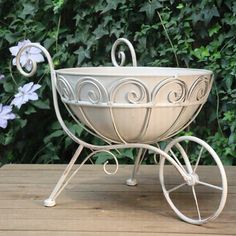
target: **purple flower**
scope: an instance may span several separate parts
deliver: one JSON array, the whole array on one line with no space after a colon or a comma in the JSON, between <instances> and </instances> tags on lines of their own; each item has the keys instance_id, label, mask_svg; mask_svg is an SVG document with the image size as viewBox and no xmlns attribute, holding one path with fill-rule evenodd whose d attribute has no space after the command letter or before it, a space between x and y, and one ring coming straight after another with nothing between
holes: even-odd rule
<instances>
[{"instance_id":1,"label":"purple flower","mask_svg":"<svg viewBox=\"0 0 236 236\"><path fill-rule=\"evenodd\" d=\"M1 103L0 106L0 127L5 129L7 127L8 121L8 120L12 120L16 118L15 114L12 113L12 106L3 106Z\"/></svg>"},{"instance_id":2,"label":"purple flower","mask_svg":"<svg viewBox=\"0 0 236 236\"><path fill-rule=\"evenodd\" d=\"M0 80L6 79L4 78L6 77L2 74L0 74Z\"/></svg>"},{"instance_id":3,"label":"purple flower","mask_svg":"<svg viewBox=\"0 0 236 236\"><path fill-rule=\"evenodd\" d=\"M30 47L26 49L22 53L20 59L20 63L22 67L25 67L27 71L30 71L32 68L32 64L31 60L37 62L43 62L44 60L44 58L41 53L41 50L35 47ZM17 46L10 47L10 51L13 56L16 56L19 51L22 47L30 43L31 43L31 41L27 39L28 40L25 40L18 42ZM16 57L13 60L13 65L16 65Z\"/></svg>"},{"instance_id":4,"label":"purple flower","mask_svg":"<svg viewBox=\"0 0 236 236\"><path fill-rule=\"evenodd\" d=\"M13 97L16 97L12 100L11 105L14 105L20 109L22 105L26 103L30 100L34 101L39 99L37 93L34 92L42 86L38 84L35 84L32 82L26 84L22 87L19 87L18 89L18 93Z\"/></svg>"}]
</instances>

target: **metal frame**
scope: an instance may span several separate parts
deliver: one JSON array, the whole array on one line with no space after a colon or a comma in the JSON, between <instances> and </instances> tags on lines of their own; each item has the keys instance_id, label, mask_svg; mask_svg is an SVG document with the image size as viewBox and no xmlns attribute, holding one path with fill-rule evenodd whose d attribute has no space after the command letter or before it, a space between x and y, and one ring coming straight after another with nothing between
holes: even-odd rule
<instances>
[{"instance_id":1,"label":"metal frame","mask_svg":"<svg viewBox=\"0 0 236 236\"><path fill-rule=\"evenodd\" d=\"M55 206L57 197L63 190L88 159L99 152L106 152L114 159L116 164L114 171L111 172L106 169L108 162L103 165L103 169L108 175L115 174L118 170L119 164L117 158L111 150L117 150L127 148L135 148L139 149L135 162L131 178L127 180L127 185L133 186L137 184L136 175L143 158L146 150L150 150L156 155L161 155L161 165L160 178L164 193L169 203L178 216L189 223L198 224L206 223L210 218L204 221L186 219L173 207L171 202L168 198L169 195L164 186L163 173L164 160L168 160L182 176L184 181L194 186L197 182L188 158L183 151L183 156L188 169L188 173L183 167L176 157L168 153L169 149L164 151L157 147L144 143L128 143L125 139L119 132L114 119L113 112L113 107L126 107L130 105L116 103L115 96L120 87L128 83L136 85L141 93L138 95L131 92L128 98L133 107L147 107L147 117L146 122L138 140L142 140L149 126L149 118L153 107L160 106L180 106L181 102L182 111L173 126L158 138L158 141L171 137L187 126L194 120L207 98L209 93L212 82L201 76L192 87L187 92L186 85L175 76L174 78L168 78L156 86L153 91L149 91L141 81L135 78L123 79L115 83L113 87L113 92L109 94L99 81L91 77L83 78L76 87L77 93L82 89L84 84L91 83L95 88L98 94L93 94L90 98L91 106L110 106L110 113L113 120L114 128L119 139L118 141L107 138L97 131L84 115L87 126L80 122L70 109L70 104L74 104L80 107L80 111L83 113L83 106L88 104L81 101L79 96L61 75L57 78L51 56L45 48L38 44L30 43L23 47L16 56L16 65L21 74L27 77L33 76L37 69L37 64L32 60L32 70L26 73L22 68L20 62L21 55L26 48L35 47L40 49L48 60L51 76L52 91L54 108L58 120L62 128L70 138L79 145L71 160L56 185L48 199L44 200L44 205L48 207ZM69 112L76 122L89 132L105 141L107 145L98 146L86 142L75 136L67 127L62 118L58 104L58 95L57 90L61 96L61 99ZM116 60L115 53L117 46L121 43L125 43L129 48L131 53L133 66L137 66L136 56L132 45L127 39L121 38L116 41L112 48L112 61L115 66L123 66L125 62L125 56L124 52L119 52L118 56L121 61L120 65ZM162 88L174 82L178 87L178 91L170 91L168 94L168 103L155 103L155 97ZM221 177L223 175L223 185L224 189L221 204L213 218L221 213L226 200L227 192L227 183L224 169L217 155L213 152L213 157L220 166ZM185 124L179 124L177 123L187 106L195 105L199 103L199 107L196 111L194 116ZM93 150L83 161L73 172L72 168L84 147ZM196 138L187 136L180 139L196 141L206 147L205 143ZM173 140L170 145L175 144L179 141L179 138ZM146 101L140 105L140 99ZM150 140L153 144L156 140ZM106 99L103 100L103 94ZM195 177L195 183L192 182Z\"/></svg>"}]
</instances>

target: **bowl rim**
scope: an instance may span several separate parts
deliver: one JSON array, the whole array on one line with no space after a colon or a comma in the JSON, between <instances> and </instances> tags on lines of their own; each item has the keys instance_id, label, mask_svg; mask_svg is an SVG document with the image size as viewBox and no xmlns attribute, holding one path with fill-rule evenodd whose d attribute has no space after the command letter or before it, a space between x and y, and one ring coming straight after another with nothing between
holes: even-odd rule
<instances>
[{"instance_id":1,"label":"bowl rim","mask_svg":"<svg viewBox=\"0 0 236 236\"><path fill-rule=\"evenodd\" d=\"M60 75L91 76L113 76L136 77L154 77L159 76L157 77L176 76L203 76L212 75L213 73L211 70L203 69L188 68L166 67L136 67L128 66L122 67L102 66L94 67L90 66L92 67L84 67L64 68L55 70L56 73Z\"/></svg>"}]
</instances>

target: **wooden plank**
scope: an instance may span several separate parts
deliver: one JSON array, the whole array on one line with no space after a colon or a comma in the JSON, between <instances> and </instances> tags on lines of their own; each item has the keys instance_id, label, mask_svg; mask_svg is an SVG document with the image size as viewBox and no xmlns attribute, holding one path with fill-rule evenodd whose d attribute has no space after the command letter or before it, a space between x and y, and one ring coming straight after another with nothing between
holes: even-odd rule
<instances>
[{"instance_id":1,"label":"wooden plank","mask_svg":"<svg viewBox=\"0 0 236 236\"><path fill-rule=\"evenodd\" d=\"M188 236L201 236L204 234L178 233L150 233L144 232L146 233L138 232L134 232L136 233L130 232L78 232L62 231L58 231L54 230L56 231L9 231L0 231L0 236L49 236L125 236L123 235L130 236L183 236L181 235ZM213 234L216 236L225 236L227 235L225 234ZM233 235L229 235L229 233L227 236L235 236Z\"/></svg>"},{"instance_id":2,"label":"wooden plank","mask_svg":"<svg viewBox=\"0 0 236 236\"><path fill-rule=\"evenodd\" d=\"M106 192L67 192L63 192L61 196L58 199L58 205L65 206L69 204L73 204L73 207L86 208L91 205L91 206L104 208L106 206L110 208L120 205L121 207L125 207L128 204L131 208L131 209L136 207L169 209L169 208L163 195L155 192L133 192L129 191L123 192L109 192L109 190ZM46 193L29 193L26 191L21 193L17 192L2 192L0 196L0 200L15 200L22 199L30 201L40 200L44 200L48 196L50 192ZM203 193L198 195L202 210L213 208L215 201L219 196L215 194L207 194ZM192 201L192 194L180 193L176 193L176 202L183 210L188 210L188 208L193 206ZM235 195L229 195L227 203L224 209L236 210L236 199ZM1 201L0 206L1 208Z\"/></svg>"},{"instance_id":3,"label":"wooden plank","mask_svg":"<svg viewBox=\"0 0 236 236\"><path fill-rule=\"evenodd\" d=\"M25 177L33 175L41 177L50 174L47 172L51 172L50 176L60 176L64 169L65 169L66 165L24 165L17 164L19 165L6 165L0 168L0 177L4 177L6 172L8 173L7 176L15 176L20 177L18 176ZM102 169L102 165L84 165L79 172L91 177L98 176L96 177L104 176L105 174ZM153 165L143 165L140 167L139 174L140 178L145 178L150 177L154 179L158 178L158 170L159 166ZM236 174L234 166L224 166L227 176L229 185L236 185ZM207 177L210 177L215 174L219 174L216 167L208 166L200 166L200 173ZM122 173L118 172L115 177L120 176L124 178L129 177L132 171L133 165L120 165L120 169ZM170 180L174 180L177 176L173 176L173 173L177 174L173 166L167 166L165 169L166 174L169 175ZM116 168L111 165L111 169ZM78 165L72 169L74 170ZM219 176L214 176L215 178ZM111 177L107 179L112 179ZM211 172L214 171L214 173Z\"/></svg>"},{"instance_id":4,"label":"wooden plank","mask_svg":"<svg viewBox=\"0 0 236 236\"><path fill-rule=\"evenodd\" d=\"M31 170L23 171L13 171L7 172L7 177L4 171L0 171L0 183L4 183L7 182L8 184L15 183L19 184L24 183L24 184L37 183L43 183L52 184L56 182L60 176L63 170L59 171L43 170L42 172L38 171ZM80 172L73 178L72 183L81 183L96 182L97 178L101 179L99 183L103 184L108 183L124 183L127 178L129 178L132 168L128 172L127 168L120 170L116 175L112 176L108 176L99 168L94 167L89 169L89 171ZM154 184L159 183L159 178L158 173L156 168L150 167L150 169L145 168L139 173L137 177L140 183L145 183L145 185ZM213 174L211 169L207 169L206 171L200 171L199 174L200 178L204 178L204 180L209 181L213 184L219 183L219 173L215 171ZM175 184L181 180L180 176L175 172L173 172L173 167L169 167L166 172L166 184ZM236 176L235 171L228 174L228 186L236 186ZM214 175L214 178L211 176Z\"/></svg>"},{"instance_id":5,"label":"wooden plank","mask_svg":"<svg viewBox=\"0 0 236 236\"><path fill-rule=\"evenodd\" d=\"M64 170L67 165L65 164L46 164L48 165L42 164L7 164L3 166L2 165L1 170L5 171L24 170L31 170L40 171L44 170L59 171ZM103 165L84 165L82 169L80 170L86 172L90 169L102 169L103 167ZM122 171L131 170L133 166L134 165L119 165L122 166ZM78 164L77 164L72 168L74 169L80 165ZM145 169L146 167L146 165L142 165L144 166Z\"/></svg>"},{"instance_id":6,"label":"wooden plank","mask_svg":"<svg viewBox=\"0 0 236 236\"><path fill-rule=\"evenodd\" d=\"M11 171L18 170L38 170L36 171L47 170L58 171L63 170L66 166L66 164L22 164L6 164L1 167L1 170L7 170L5 171L13 170ZM102 165L84 165L81 171L87 171L90 169L94 169L99 168L97 169L102 169ZM131 170L133 166L134 165L119 165L122 167L122 171ZM225 170L228 172L233 172L235 171L235 167L233 166L224 166ZM144 169L150 169L156 165L142 165L141 168ZM209 166L199 165L201 169L203 169L208 170L215 166ZM78 164L74 165L77 166L78 166ZM72 167L75 168L77 167Z\"/></svg>"},{"instance_id":7,"label":"wooden plank","mask_svg":"<svg viewBox=\"0 0 236 236\"><path fill-rule=\"evenodd\" d=\"M124 197L121 201L113 201L106 198L102 201L96 198L93 200L90 199L82 201L81 199L77 200L64 200L63 196L58 199L57 204L53 209L67 209L68 211L73 210L90 210L99 209L108 211L117 208L121 209L125 212L134 211L138 211L142 213L145 211L146 213L150 212L154 212L155 214L159 214L159 212L168 212L172 213L171 209L164 198L160 202L159 200L149 205L148 203L149 199L141 202L134 201L130 206ZM12 209L13 211L17 209L30 209L34 212L34 209L44 209L42 199L38 200L32 200L29 199L25 200L0 200L0 211L3 209ZM235 221L236 217L236 213L232 215L232 211L234 212L236 211L232 209L230 200L229 202L228 200L221 216L215 220L225 221L221 217L224 213L232 217L231 221ZM186 206L184 211L189 211L188 207ZM129 196L124 196L127 197Z\"/></svg>"},{"instance_id":8,"label":"wooden plank","mask_svg":"<svg viewBox=\"0 0 236 236\"><path fill-rule=\"evenodd\" d=\"M9 164L2 166L0 169L1 172L5 171L9 173L10 171L14 172L21 171L23 175L25 170L26 171L30 171L32 170L38 172L46 171L59 172L64 170L66 166L65 164L52 164L48 165L42 164L43 165L37 164L32 164L34 165L28 164ZM100 173L96 171L98 171L103 169L103 165L85 165L81 168L80 172L88 172L89 170L93 171L93 169L96 173ZM140 170L141 172L145 171L149 172L154 170L155 171L158 169L159 165L141 165ZM233 166L224 166L224 168L227 174L235 176L235 167ZM133 167L133 165L120 165L121 168L123 173L129 173L129 175ZM205 166L199 165L201 170L207 173L208 172L211 176L211 173L209 173L209 170L215 169L215 166ZM72 169L76 169L79 165L77 163ZM171 164L170 166L167 166L167 172L169 168L172 168ZM112 168L114 169L113 165L109 165L112 170Z\"/></svg>"},{"instance_id":9,"label":"wooden plank","mask_svg":"<svg viewBox=\"0 0 236 236\"><path fill-rule=\"evenodd\" d=\"M173 232L181 233L188 232L202 234L231 234L236 235L236 230L235 223L217 222L217 224L211 223L200 227L195 225L187 224L176 219L176 222L169 222L169 217L164 221L159 224L155 219L145 219L134 221L127 219L129 218L124 219L114 220L107 217L105 222L104 219L101 220L96 217L90 216L89 220L87 219L75 219L77 220L67 219L60 220L54 219L42 219L38 220L34 219L0 219L0 230L15 230L22 231L20 230L43 231L52 231L56 230L59 231L98 232L125 232L162 233L175 233Z\"/></svg>"},{"instance_id":10,"label":"wooden plank","mask_svg":"<svg viewBox=\"0 0 236 236\"><path fill-rule=\"evenodd\" d=\"M78 182L79 183L74 183L70 184L66 187L66 191L71 192L98 192L96 191L103 192L107 192L109 189L109 192L126 192L124 191L131 192L152 192L161 193L163 192L160 184L158 183L151 185L152 184L147 185L144 183L140 183L136 186L128 186L122 182L120 183L99 183L93 182L88 181L86 184ZM50 192L56 183L52 184L40 183L13 184L14 183L8 184L5 183L3 184L0 183L0 193L2 192L6 193L7 192L19 192L19 193L27 191L27 193L36 193L41 192L46 193ZM211 193L218 193L218 190L217 190L200 185L197 188L197 192L206 193L206 194ZM236 194L236 186L230 186L228 192L230 194ZM190 188L180 188L177 192L189 192ZM169 189L177 185L169 184L165 186Z\"/></svg>"},{"instance_id":11,"label":"wooden plank","mask_svg":"<svg viewBox=\"0 0 236 236\"><path fill-rule=\"evenodd\" d=\"M103 209L99 208L95 209L82 209L70 208L70 210L67 208L56 208L58 207L51 208L47 208L41 207L33 210L35 218L39 220L42 219L55 219L57 220L70 219L74 220L79 219L86 219L90 220L91 216L97 219L102 220L106 220L109 218L115 221L123 218L127 218L134 221L139 221L143 220L143 215L144 213L146 218L154 220L158 222L162 222L168 220L169 223L174 222L178 219L174 212L170 208L169 211L165 211L162 209L157 210L153 209L139 208L135 208L131 210L126 208L120 210L116 208L110 209L105 208ZM11 209L1 209L1 217L8 219L8 218L15 219L32 219L32 209L26 209L28 208L20 209ZM226 222L230 223L236 222L235 213L234 211L224 211L219 218L217 218L213 223L221 223ZM186 214L191 214L194 212L186 211ZM204 214L209 212L202 211L203 215Z\"/></svg>"}]
</instances>

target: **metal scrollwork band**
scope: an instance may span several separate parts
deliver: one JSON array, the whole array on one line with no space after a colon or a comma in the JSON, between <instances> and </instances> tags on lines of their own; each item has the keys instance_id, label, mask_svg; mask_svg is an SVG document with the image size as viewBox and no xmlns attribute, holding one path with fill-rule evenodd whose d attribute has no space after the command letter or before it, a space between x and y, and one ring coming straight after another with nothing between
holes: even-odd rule
<instances>
[{"instance_id":1,"label":"metal scrollwork band","mask_svg":"<svg viewBox=\"0 0 236 236\"><path fill-rule=\"evenodd\" d=\"M211 79L204 76L198 77L192 85L188 88L187 84L180 78L173 77L167 78L158 83L152 90L148 89L146 85L141 81L135 78L124 78L117 81L113 82L110 88L106 88L103 84L94 78L88 77L81 78L77 83L74 89L66 79L61 74L58 77L57 87L62 100L64 103L86 106L94 105L99 106L112 106L116 107L137 106L144 107L177 106L186 106L200 104L206 101L210 90Z\"/></svg>"},{"instance_id":2,"label":"metal scrollwork band","mask_svg":"<svg viewBox=\"0 0 236 236\"><path fill-rule=\"evenodd\" d=\"M141 104L146 103L150 101L150 94L145 84L139 80L138 80L134 78L123 78L125 79L121 79L116 82L112 84L109 95L110 101L110 102L115 103L122 103L137 104Z\"/></svg>"},{"instance_id":3,"label":"metal scrollwork band","mask_svg":"<svg viewBox=\"0 0 236 236\"><path fill-rule=\"evenodd\" d=\"M68 81L64 79L64 77L59 75L58 77L57 86L58 91L60 91L60 94L62 98L68 100L75 101L75 95L74 91L72 87Z\"/></svg>"},{"instance_id":4,"label":"metal scrollwork band","mask_svg":"<svg viewBox=\"0 0 236 236\"><path fill-rule=\"evenodd\" d=\"M89 77L83 77L76 85L76 95L77 101L87 101L92 103L93 104L97 104L101 103L109 101L108 100L108 94L105 87L97 80L95 78ZM87 91L85 94L84 91ZM86 88L87 86L87 90Z\"/></svg>"}]
</instances>

